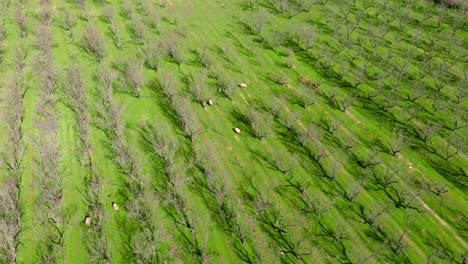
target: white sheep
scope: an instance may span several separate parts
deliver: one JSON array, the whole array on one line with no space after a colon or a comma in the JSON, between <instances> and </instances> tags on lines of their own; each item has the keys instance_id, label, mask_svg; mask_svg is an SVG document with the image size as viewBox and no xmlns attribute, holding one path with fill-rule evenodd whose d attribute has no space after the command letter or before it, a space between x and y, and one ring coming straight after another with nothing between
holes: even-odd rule
<instances>
[{"instance_id":1,"label":"white sheep","mask_svg":"<svg viewBox=\"0 0 468 264\"><path fill-rule=\"evenodd\" d=\"M207 104L211 106L212 104L213 106L213 102L210 98L207 102Z\"/></svg>"},{"instance_id":2,"label":"white sheep","mask_svg":"<svg viewBox=\"0 0 468 264\"><path fill-rule=\"evenodd\" d=\"M115 211L119 211L119 209L118 205L114 202L112 202L112 206Z\"/></svg>"},{"instance_id":3,"label":"white sheep","mask_svg":"<svg viewBox=\"0 0 468 264\"><path fill-rule=\"evenodd\" d=\"M243 83L240 83L239 86L241 88L247 88L247 84Z\"/></svg>"},{"instance_id":4,"label":"white sheep","mask_svg":"<svg viewBox=\"0 0 468 264\"><path fill-rule=\"evenodd\" d=\"M237 128L234 128L234 132L237 134L239 134L241 132L239 128L235 127Z\"/></svg>"},{"instance_id":5,"label":"white sheep","mask_svg":"<svg viewBox=\"0 0 468 264\"><path fill-rule=\"evenodd\" d=\"M87 216L86 215L85 222L86 226L90 226L91 224L91 217Z\"/></svg>"}]
</instances>

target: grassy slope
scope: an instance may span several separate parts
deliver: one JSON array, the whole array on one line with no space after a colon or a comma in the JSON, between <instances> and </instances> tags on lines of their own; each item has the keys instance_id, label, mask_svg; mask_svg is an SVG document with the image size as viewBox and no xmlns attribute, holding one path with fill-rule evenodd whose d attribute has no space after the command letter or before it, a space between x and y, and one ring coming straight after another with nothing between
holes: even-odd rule
<instances>
[{"instance_id":1,"label":"grassy slope","mask_svg":"<svg viewBox=\"0 0 468 264\"><path fill-rule=\"evenodd\" d=\"M442 232L444 241L450 242L452 238L452 233L445 228L441 226L436 229L432 226L438 222L435 215L427 215L421 219L418 215L418 229L411 235L411 239L416 240L412 242L423 246L423 241L418 239L420 230L427 230L423 227L431 227L433 234L439 234ZM364 115L351 109L351 114L356 121L360 123L364 123L367 130L377 138L388 138L389 136L388 132L378 129L379 125L375 122L368 122L373 119L373 117L365 114ZM193 32L199 36L203 36L203 40L207 43L215 43L209 37L222 30L217 31L211 27L203 26L196 27L195 25ZM279 61L276 54L269 52L270 55L264 59L258 58L261 53L257 55L257 60L262 62L262 68L271 71L275 68L275 61ZM416 153L408 150L403 152L403 155L407 164L412 164L411 161L415 163L421 163L425 160ZM344 126L352 132L349 133L353 134L362 133L362 126L357 125L350 122L352 120L348 115L342 119L348 120ZM459 191L457 188L453 188L455 192L453 198L449 197L448 199L453 199L453 201L461 206L465 203L465 199L459 200L454 197L465 197L464 193ZM210 25L215 25L221 28L223 24L221 20L226 17L226 13L218 12L214 12L219 15L220 19L216 21L213 17L210 16L209 20L215 22ZM309 67L305 67L302 72L307 74L307 76L318 76L319 74ZM244 73L251 72L258 76L262 72L260 69L250 70L247 65L243 65ZM249 93L253 94L257 91L260 91L259 87L263 88L261 83L253 83L255 84L250 86L254 89L249 89ZM430 197L424 197L427 204L438 203L437 199ZM342 114L338 111L333 111L322 104L320 110L327 112L334 112L339 115ZM398 215L394 215L394 219L396 226L400 225L405 220L400 220ZM416 256L422 257L421 251L414 247L410 248L420 253L415 252L413 256L418 259ZM425 175L435 175L430 177L436 177L440 180L443 180L434 174L434 171L428 170ZM369 200L382 199L374 193ZM235 10L234 6L229 6L224 8L227 10ZM268 65L266 62L269 60L270 56L273 57L272 63ZM319 114L318 112L312 112L311 114L307 114L307 116L313 116ZM389 159L387 163L391 164L397 161ZM201 8L204 3L197 3L196 6ZM212 3L213 4L206 9L212 8L218 4ZM265 92L260 92L261 96L265 96ZM197 29L201 29L202 27L205 31L197 31ZM219 34L218 37L213 37L214 40L219 39ZM301 72L299 66L297 72ZM365 201L367 198L361 198ZM251 94L247 94L248 98ZM463 247L460 243L459 246ZM223 5L227 5L224 2ZM412 158L408 158L409 155Z\"/></svg>"},{"instance_id":2,"label":"grassy slope","mask_svg":"<svg viewBox=\"0 0 468 264\"><path fill-rule=\"evenodd\" d=\"M233 102L221 97L215 97L216 106L205 111L195 103L190 106L207 128L197 141L196 145L206 145L219 162L219 168L232 190L247 221L255 221L255 214L246 206L240 190L250 172L235 165L235 157L249 166L262 162L250 153L257 152L267 155L266 150L286 152L288 147L278 132L262 142L252 138L246 133L234 135L231 129L240 124L231 111L245 112L257 99L274 100L281 94L287 92L285 87L279 87L264 80L269 72L284 71L279 65L283 58L271 50L264 50L244 34L235 34L239 41L253 46L256 58L248 58L237 48L236 53L241 64L242 74L230 71L240 81L250 80L249 89L240 92ZM241 32L232 15L243 13L235 2L203 1L199 0L188 3L175 0L163 11L168 15L189 12L183 19L190 25L188 47L199 47L203 44L224 45L227 32ZM64 206L76 206L78 210L66 235L65 248L66 263L85 263L86 256L82 241L80 226L87 209L82 203L77 190L82 186L82 176L78 162L73 153L76 137L70 125L74 123L73 115L63 105L59 105L61 116L61 126L59 134L62 157L61 164L64 169L65 189ZM388 129L380 129L381 125L371 114L358 108L351 108L348 114L344 114L323 103L305 109L286 103L283 107L283 112L290 111L301 113L300 123L306 124L310 121L317 121L322 112L344 119L344 126L349 133L355 135L373 134L377 138L388 138L392 131ZM122 117L128 125L128 137L138 151L138 156L143 160L150 158L138 146L138 135L131 129L139 120L147 118L159 122L169 122L157 98L152 98L150 90L154 80L154 73L147 71L146 75L149 82L144 90L145 98L138 100L122 94L117 95L118 103L125 106ZM24 223L28 227L20 236L22 243L19 249L18 262L34 262L35 239L41 227L34 225L34 167L31 163L36 152L29 147L25 156L22 200L25 206ZM418 214L409 236L412 242L408 250L410 259L418 263L429 252L418 232L431 232L460 253L465 249L432 214ZM120 187L120 175L109 157L104 135L95 128L92 134L95 161L105 178L105 205L109 205L112 201L123 202L117 194ZM55 60L62 70L71 63L70 54L76 54L86 77L96 71L96 66L83 51L71 43L59 40L67 39L63 31L55 27L53 38L58 44L54 48ZM450 223L458 216L445 214L442 203L461 209L466 203L466 193L448 183L450 192L443 197L443 201L426 194L420 198L437 212L439 216ZM109 242L114 262L122 262L122 231L118 224L117 217L108 206L106 226L110 234ZM208 244L210 248L219 253L219 261L236 262L236 257L229 248L229 242L220 230L214 229ZM263 190L267 192L284 183L280 173L256 164L255 183L266 186ZM409 149L402 152L404 165L415 164L425 177L436 178L440 181L446 181L425 162L423 157L415 151ZM24 134L31 133L36 95L33 88L25 98L25 115ZM285 71L291 79L297 79L297 73L305 74L313 79L321 79L321 74L306 63L299 62L295 71ZM385 226L390 229L396 229L405 222L405 212L394 211L395 215L386 217ZM312 181L320 185L321 179L315 179L307 165L295 168L294 173L300 181ZM386 199L382 193L363 191L357 201L370 206L374 200ZM259 248L266 250L274 243L261 228L255 227ZM268 197L279 207L286 211L293 206L281 195L272 191ZM288 222L298 221L302 226L311 221L297 210L291 210L286 216ZM107 37L108 56L114 60L123 53L113 46L111 39ZM197 194L188 192L197 206L194 210L209 214ZM356 180L351 173L345 173L339 181L350 187ZM335 208L329 217L329 223L333 218L346 223L346 216ZM54 2L58 8L67 8L77 15L79 11L72 3ZM180 69L180 75L189 73L199 66L188 63ZM84 21L78 20L74 31L76 38L80 37ZM6 42L13 43L17 35L11 25ZM123 33L127 42L126 51L135 50L136 46L131 43L129 34ZM350 234L365 246L369 239L359 234ZM359 230L363 225L350 221L349 230ZM108 32L107 25L100 20L96 23L102 32ZM167 233L174 233L169 220L161 214L162 221L167 221ZM267 259L273 260L279 251L265 253ZM334 85L323 78L323 91ZM89 77L86 84L90 91L95 84ZM385 157L385 164L397 162L395 158ZM321 185L310 187L312 192L321 192ZM89 3L88 7L98 13L100 9ZM325 254L317 253L318 258L324 260ZM118 20L123 25L126 21L120 16ZM212 93L216 94L216 87L210 87ZM31 13L35 6L27 6ZM151 168L144 168L151 176ZM165 68L174 66L165 62ZM172 28L165 23L161 27ZM125 209L118 214L125 215ZM9 26L14 23L7 19ZM205 16L208 9L211 15ZM298 85L296 80L291 86ZM225 69L230 69L225 62Z\"/></svg>"}]
</instances>

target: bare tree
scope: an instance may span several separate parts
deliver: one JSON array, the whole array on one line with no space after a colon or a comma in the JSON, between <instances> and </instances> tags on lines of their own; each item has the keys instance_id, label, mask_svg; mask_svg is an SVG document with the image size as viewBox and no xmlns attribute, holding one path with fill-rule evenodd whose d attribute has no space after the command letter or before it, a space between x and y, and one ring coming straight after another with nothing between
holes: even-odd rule
<instances>
[{"instance_id":1,"label":"bare tree","mask_svg":"<svg viewBox=\"0 0 468 264\"><path fill-rule=\"evenodd\" d=\"M269 163L273 166L275 170L277 170L285 175L286 175L290 174L292 170L296 167L297 162L297 158L294 154L289 155L285 155L281 152L277 150L269 150L268 153L268 157Z\"/></svg>"},{"instance_id":2,"label":"bare tree","mask_svg":"<svg viewBox=\"0 0 468 264\"><path fill-rule=\"evenodd\" d=\"M67 31L71 38L73 38L73 27L74 27L76 23L76 19L75 18L68 10L64 10L60 18L60 25L63 29Z\"/></svg>"},{"instance_id":3,"label":"bare tree","mask_svg":"<svg viewBox=\"0 0 468 264\"><path fill-rule=\"evenodd\" d=\"M174 102L175 98L177 94L177 85L178 85L176 77L175 77L173 72L171 71L165 70L167 71L160 72L158 75L158 80L161 87L164 92L171 102Z\"/></svg>"},{"instance_id":4,"label":"bare tree","mask_svg":"<svg viewBox=\"0 0 468 264\"><path fill-rule=\"evenodd\" d=\"M253 109L250 109L246 112L245 117L251 129L254 136L260 140L266 137L272 133L272 123L273 119L272 118L269 114L263 113L257 110Z\"/></svg>"},{"instance_id":5,"label":"bare tree","mask_svg":"<svg viewBox=\"0 0 468 264\"><path fill-rule=\"evenodd\" d=\"M133 35L140 45L144 44L146 42L147 34L148 34L146 26L141 20L139 17L135 16L133 16L131 20L132 24L132 26L131 31Z\"/></svg>"},{"instance_id":6,"label":"bare tree","mask_svg":"<svg viewBox=\"0 0 468 264\"><path fill-rule=\"evenodd\" d=\"M123 43L121 35L120 26L114 21L112 21L109 27L113 35L114 44L115 44L118 49L123 49Z\"/></svg>"},{"instance_id":7,"label":"bare tree","mask_svg":"<svg viewBox=\"0 0 468 264\"><path fill-rule=\"evenodd\" d=\"M114 22L115 9L113 5L108 5L110 4L106 5L102 8L102 13L106 23L110 24L113 20Z\"/></svg>"},{"instance_id":8,"label":"bare tree","mask_svg":"<svg viewBox=\"0 0 468 264\"><path fill-rule=\"evenodd\" d=\"M23 38L27 37L28 33L26 18L26 15L21 11L19 10L14 13L15 22L16 22L20 32L22 38Z\"/></svg>"},{"instance_id":9,"label":"bare tree","mask_svg":"<svg viewBox=\"0 0 468 264\"><path fill-rule=\"evenodd\" d=\"M259 8L261 9L257 11L255 16L253 18L251 24L251 26L255 34L259 35L262 31L265 25L268 24L269 19L270 15L266 9L262 8Z\"/></svg>"},{"instance_id":10,"label":"bare tree","mask_svg":"<svg viewBox=\"0 0 468 264\"><path fill-rule=\"evenodd\" d=\"M186 59L187 54L185 53L187 52L185 46L179 43L172 43L171 47L170 45L169 48L169 52L168 52L171 58L179 65L181 65Z\"/></svg>"},{"instance_id":11,"label":"bare tree","mask_svg":"<svg viewBox=\"0 0 468 264\"><path fill-rule=\"evenodd\" d=\"M446 185L438 182L434 180L430 179L429 181L424 181L420 183L418 183L418 187L422 189L430 192L436 195L437 196L441 196L449 191Z\"/></svg>"},{"instance_id":12,"label":"bare tree","mask_svg":"<svg viewBox=\"0 0 468 264\"><path fill-rule=\"evenodd\" d=\"M408 147L410 144L409 140L405 134L403 130L394 129L391 137L388 142L388 150L391 155L394 156L402 150Z\"/></svg>"},{"instance_id":13,"label":"bare tree","mask_svg":"<svg viewBox=\"0 0 468 264\"><path fill-rule=\"evenodd\" d=\"M97 60L101 62L104 57L105 53L105 49L104 40L102 35L100 31L91 24L88 24L85 28L85 30L83 38L83 44L82 42L83 47L87 52L96 57Z\"/></svg>"},{"instance_id":14,"label":"bare tree","mask_svg":"<svg viewBox=\"0 0 468 264\"><path fill-rule=\"evenodd\" d=\"M298 87L298 91L299 90L297 95L295 95L295 100L301 107L306 108L307 106L315 104L317 99L317 94L316 96L315 91L311 90L301 83Z\"/></svg>"},{"instance_id":15,"label":"bare tree","mask_svg":"<svg viewBox=\"0 0 468 264\"><path fill-rule=\"evenodd\" d=\"M218 91L219 91L225 96L232 101L238 89L238 85L234 80L229 77L225 76L226 77L221 77L221 79L219 81L219 87L220 87Z\"/></svg>"},{"instance_id":16,"label":"bare tree","mask_svg":"<svg viewBox=\"0 0 468 264\"><path fill-rule=\"evenodd\" d=\"M183 131L185 136L191 141L193 141L195 136L199 134L202 128L192 110L190 110L189 105L190 104L188 99L184 97L180 97L173 101L173 106L178 118L179 124Z\"/></svg>"},{"instance_id":17,"label":"bare tree","mask_svg":"<svg viewBox=\"0 0 468 264\"><path fill-rule=\"evenodd\" d=\"M42 25L38 26L35 33L36 39L36 44L40 50L44 53L50 53L51 51L51 30L50 26L47 26Z\"/></svg>"},{"instance_id":18,"label":"bare tree","mask_svg":"<svg viewBox=\"0 0 468 264\"><path fill-rule=\"evenodd\" d=\"M189 86L190 84L190 89L196 100L196 101L204 107L206 102L209 98L207 86L208 85L207 80L206 72L200 71L196 71L191 75Z\"/></svg>"},{"instance_id":19,"label":"bare tree","mask_svg":"<svg viewBox=\"0 0 468 264\"><path fill-rule=\"evenodd\" d=\"M194 51L197 56L197 58L202 65L207 69L208 69L212 66L214 59L211 53L211 52L207 46L205 46L200 49Z\"/></svg>"},{"instance_id":20,"label":"bare tree","mask_svg":"<svg viewBox=\"0 0 468 264\"><path fill-rule=\"evenodd\" d=\"M143 74L143 63L141 59L133 58L127 60L123 60L120 64L121 70L123 75L122 84L124 91L125 91L138 98L141 98L141 88L145 82L145 78Z\"/></svg>"},{"instance_id":21,"label":"bare tree","mask_svg":"<svg viewBox=\"0 0 468 264\"><path fill-rule=\"evenodd\" d=\"M159 44L159 43L153 41L153 42L148 43L144 46L144 50L145 66L150 69L156 71L160 68L160 65L164 57L164 53L161 48Z\"/></svg>"},{"instance_id":22,"label":"bare tree","mask_svg":"<svg viewBox=\"0 0 468 264\"><path fill-rule=\"evenodd\" d=\"M126 0L122 3L122 8L121 15L126 18L129 19L131 19L133 15L135 8L135 7L132 1Z\"/></svg>"}]
</instances>

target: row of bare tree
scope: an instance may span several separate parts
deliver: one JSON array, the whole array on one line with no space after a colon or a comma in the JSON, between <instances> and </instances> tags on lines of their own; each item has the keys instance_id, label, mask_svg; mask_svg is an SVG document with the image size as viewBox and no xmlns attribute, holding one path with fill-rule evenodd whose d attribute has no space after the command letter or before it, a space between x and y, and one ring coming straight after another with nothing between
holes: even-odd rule
<instances>
[{"instance_id":1,"label":"row of bare tree","mask_svg":"<svg viewBox=\"0 0 468 264\"><path fill-rule=\"evenodd\" d=\"M160 186L174 193L170 195L171 206L166 208L166 211L178 226L178 230L184 237L192 239L183 244L191 257L198 261L206 263L209 262L211 255L206 245L209 237L207 229L209 227L205 219L204 228L195 229L194 224L200 221L199 217L192 216L193 207L189 209L183 204L188 202L188 197L184 192L188 191L185 183L191 181L191 178L179 176L189 173L197 173L192 171L192 166L185 166L187 169L182 169L181 159L176 157L184 154L188 155L186 163L193 158L192 146L189 144L189 151L185 150L174 139L167 127L162 126L156 130L154 126L152 130L148 130L151 126L146 125L147 134L151 140L154 152L162 161L168 178ZM169 101L171 110L174 115L176 124L181 130L184 136L193 144L195 138L201 131L201 126L195 115L190 108L190 100L179 93L179 81L172 71L159 72L159 85L165 97L164 100ZM192 186L200 188L199 183L200 178L194 180ZM188 229L191 233L190 236L186 234Z\"/></svg>"},{"instance_id":2,"label":"row of bare tree","mask_svg":"<svg viewBox=\"0 0 468 264\"><path fill-rule=\"evenodd\" d=\"M3 140L4 143L0 149L0 171L7 177L2 179L2 184L0 194L0 262L9 263L15 263L17 248L19 244L19 233L22 227L21 219L23 210L20 201L20 186L23 172L22 163L25 150L25 146L22 128L24 116L23 101L27 88L25 76L25 60L24 49L16 48L13 65L14 72L12 76L5 81L6 93L5 104L5 111L2 117L3 123L6 128L6 134ZM5 38L3 29L3 20L0 20L0 49ZM2 61L0 53L0 66Z\"/></svg>"},{"instance_id":3,"label":"row of bare tree","mask_svg":"<svg viewBox=\"0 0 468 264\"><path fill-rule=\"evenodd\" d=\"M72 64L67 70L62 82L63 91L65 96L64 101L67 106L73 111L76 123L76 130L79 141L76 145L76 156L79 161L84 171L84 188L80 190L83 200L88 206L89 214L86 216L91 218L91 224L84 229L84 240L89 256L91 263L110 263L111 259L107 243L107 233L104 226L104 222L106 218L103 206L102 185L103 180L92 158L92 147L90 141L90 115L85 84L83 80L82 69L76 64Z\"/></svg>"},{"instance_id":4,"label":"row of bare tree","mask_svg":"<svg viewBox=\"0 0 468 264\"><path fill-rule=\"evenodd\" d=\"M148 263L157 262L160 257L160 251L158 243L162 231L155 220L157 217L154 205L154 190L151 183L143 174L139 159L127 139L121 119L121 108L116 102L113 95L113 88L115 84L117 76L116 72L101 65L97 75L99 82L97 96L96 114L100 117L96 124L106 133L108 139L109 149L111 151L114 162L125 177L121 180L124 186L124 192L127 199L124 205L127 215L129 221L124 221L124 225L128 225L127 231L130 238L128 247L130 248L132 257L139 263Z\"/></svg>"},{"instance_id":5,"label":"row of bare tree","mask_svg":"<svg viewBox=\"0 0 468 264\"><path fill-rule=\"evenodd\" d=\"M315 89L318 95L334 108L346 112L349 107L356 104L361 105L373 115L379 115L379 121L383 118L398 127L397 137L404 134L399 140L403 145L417 147L432 156L432 162L437 170L448 171L441 168L442 163L448 164L450 173L455 176L447 178L459 186L465 186L460 179L467 173L458 166L458 154L465 151L461 134L466 125L466 107L462 104L468 93L462 88L467 79L466 69L455 55L451 53L451 49L433 47L439 40L445 39L443 29L434 36L428 36L420 29L416 28L419 37L402 33L406 27L414 28L413 24L409 22L412 5L403 7L406 11L398 16L397 20L403 23L403 27L389 28L380 34L382 20L363 30L356 26L362 21L370 19L367 13L354 8L351 3L335 4L340 12L334 12L331 7L322 7L327 11L340 17L334 20L330 15L328 23L322 25L333 34L333 41L318 41L314 34L318 29L314 23L293 23L290 30L280 35L284 38L272 47L276 49L279 45L289 46L308 60L314 60L319 71L329 82L342 89L333 88L326 92ZM272 18L275 8L269 8L259 12L253 20L244 22L251 32L259 36L267 43L275 42L261 35L266 25L274 25ZM456 33L459 28L459 19L442 7L443 16L440 18L451 25ZM302 106L314 99L302 94L315 94L314 90L304 93L302 86L293 100ZM382 9L376 15L391 20L396 18L391 13L395 9ZM449 34L450 43L456 43L460 37L455 34ZM390 36L395 39L390 46L381 41ZM412 43L403 50L399 50L399 44L405 41ZM256 1L265 6L273 5L268 1ZM378 47L383 45L387 48L383 52L377 52ZM422 14L427 18L431 10ZM392 138L388 144L396 142ZM396 155L390 149L389 154ZM421 54L420 47L425 47ZM384 4L378 1L377 6ZM460 45L454 45L454 50Z\"/></svg>"},{"instance_id":6,"label":"row of bare tree","mask_svg":"<svg viewBox=\"0 0 468 264\"><path fill-rule=\"evenodd\" d=\"M33 66L33 73L37 80L37 86L39 93L39 98L36 104L36 116L34 122L37 133L31 137L31 147L37 150L37 156L35 160L37 182L35 183L39 191L39 195L36 201L38 210L36 216L38 221L41 225L42 231L39 240L37 253L39 260L43 263L55 263L56 261L63 260L64 235L74 210L63 207L63 172L59 166L59 162L61 157L57 139L60 119L57 109L55 94L57 87L58 70L53 61L52 46L51 24L52 17L47 14L41 17L41 24L36 28L35 35L35 43L39 51L35 58ZM45 2L41 5L41 10L49 10L49 4Z\"/></svg>"},{"instance_id":7,"label":"row of bare tree","mask_svg":"<svg viewBox=\"0 0 468 264\"><path fill-rule=\"evenodd\" d=\"M199 146L197 151L192 151L194 156L193 158L196 171L193 172L193 179L194 185L197 189L197 193L202 197L211 214L211 217L218 226L220 230L224 232L230 238L230 242L235 251L237 256L243 261L247 263L252 263L261 262L263 258L262 253L258 246L259 243L251 236L254 232L253 220L244 215L235 204L233 195L226 185L225 180L215 167L215 161L212 153L209 153L208 149L204 145L202 150ZM196 148L195 142L192 142L192 149Z\"/></svg>"}]
</instances>

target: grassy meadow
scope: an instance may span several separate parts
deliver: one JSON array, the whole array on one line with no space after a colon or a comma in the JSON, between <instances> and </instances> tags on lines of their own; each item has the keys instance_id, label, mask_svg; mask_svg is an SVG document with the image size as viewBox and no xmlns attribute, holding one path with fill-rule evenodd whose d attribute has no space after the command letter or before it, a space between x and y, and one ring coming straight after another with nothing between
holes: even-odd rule
<instances>
[{"instance_id":1,"label":"grassy meadow","mask_svg":"<svg viewBox=\"0 0 468 264\"><path fill-rule=\"evenodd\" d=\"M467 236L468 43L467 6L464 1L393 0L191 0L0 0L0 219L0 263L436 263L465 263L468 255Z\"/></svg>"}]
</instances>

